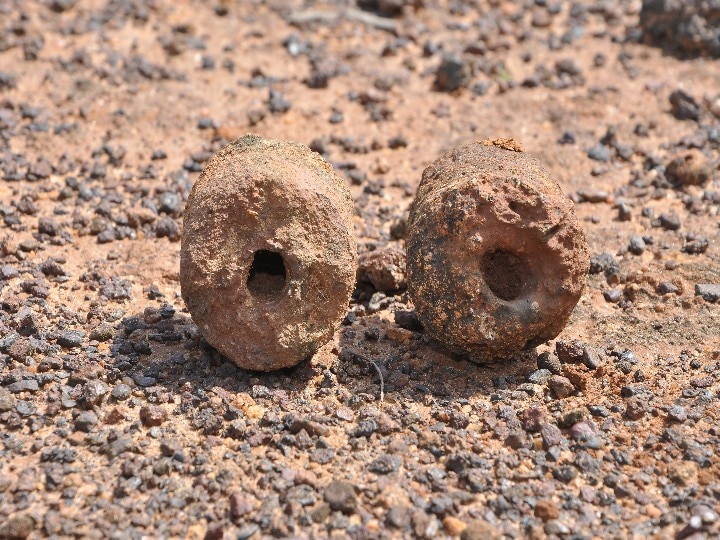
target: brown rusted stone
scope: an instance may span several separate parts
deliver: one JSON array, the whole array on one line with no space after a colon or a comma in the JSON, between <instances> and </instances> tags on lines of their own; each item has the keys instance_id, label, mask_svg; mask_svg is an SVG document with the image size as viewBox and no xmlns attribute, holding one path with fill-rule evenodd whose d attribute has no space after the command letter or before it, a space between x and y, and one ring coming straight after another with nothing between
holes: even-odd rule
<instances>
[{"instance_id":1,"label":"brown rusted stone","mask_svg":"<svg viewBox=\"0 0 720 540\"><path fill-rule=\"evenodd\" d=\"M356 249L352 225L353 204L345 183L321 157L301 144L266 140L254 135L246 135L225 147L213 157L192 190L184 217L180 272L182 296L206 340L240 367L263 371L290 367L309 357L330 339L345 313L355 281Z\"/></svg>"},{"instance_id":2,"label":"brown rusted stone","mask_svg":"<svg viewBox=\"0 0 720 540\"><path fill-rule=\"evenodd\" d=\"M703 185L709 181L712 175L712 170L711 165L707 157L699 150L693 148L678 156L673 159L667 164L665 173L668 180L674 184L679 185Z\"/></svg>"},{"instance_id":3,"label":"brown rusted stone","mask_svg":"<svg viewBox=\"0 0 720 540\"><path fill-rule=\"evenodd\" d=\"M523 152L520 145L503 140L487 140L458 147L443 155L425 170L410 212L407 241L408 289L416 308L418 317L429 334L453 350L467 353L476 360L492 361L535 346L555 337L563 328L581 295L589 267L589 257L584 235L576 217L573 206L537 159Z\"/></svg>"},{"instance_id":4,"label":"brown rusted stone","mask_svg":"<svg viewBox=\"0 0 720 540\"><path fill-rule=\"evenodd\" d=\"M357 281L370 283L377 291L386 292L401 290L406 289L406 276L405 271L406 265L404 252L392 247L388 247L364 253L359 256L357 272Z\"/></svg>"}]
</instances>

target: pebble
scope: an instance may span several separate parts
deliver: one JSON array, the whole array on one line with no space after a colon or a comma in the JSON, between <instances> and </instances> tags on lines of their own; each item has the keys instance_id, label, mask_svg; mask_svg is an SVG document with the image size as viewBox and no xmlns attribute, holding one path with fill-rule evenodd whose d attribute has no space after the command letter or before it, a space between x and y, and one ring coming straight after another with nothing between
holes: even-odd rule
<instances>
[{"instance_id":1,"label":"pebble","mask_svg":"<svg viewBox=\"0 0 720 540\"><path fill-rule=\"evenodd\" d=\"M562 433L556 424L546 423L541 426L540 432L543 442L543 446L546 450L556 446L560 445L564 439Z\"/></svg>"},{"instance_id":2,"label":"pebble","mask_svg":"<svg viewBox=\"0 0 720 540\"><path fill-rule=\"evenodd\" d=\"M98 415L93 411L89 410L81 412L75 419L74 422L75 429L81 431L85 432L89 432L97 425L98 421Z\"/></svg>"},{"instance_id":3,"label":"pebble","mask_svg":"<svg viewBox=\"0 0 720 540\"><path fill-rule=\"evenodd\" d=\"M570 528L562 522L556 519L552 519L545 524L544 530L546 534L556 536L564 536L570 534L571 532Z\"/></svg>"},{"instance_id":4,"label":"pebble","mask_svg":"<svg viewBox=\"0 0 720 540\"><path fill-rule=\"evenodd\" d=\"M671 106L671 112L678 120L690 120L699 121L702 116L702 108L693 97L686 92L680 89L678 89L670 94L669 99Z\"/></svg>"},{"instance_id":5,"label":"pebble","mask_svg":"<svg viewBox=\"0 0 720 540\"><path fill-rule=\"evenodd\" d=\"M711 303L715 303L720 302L720 284L695 284L695 292L696 296L700 296L702 298L706 301Z\"/></svg>"},{"instance_id":6,"label":"pebble","mask_svg":"<svg viewBox=\"0 0 720 540\"><path fill-rule=\"evenodd\" d=\"M12 410L15 405L15 397L11 393L9 389L0 386L0 413Z\"/></svg>"},{"instance_id":7,"label":"pebble","mask_svg":"<svg viewBox=\"0 0 720 540\"><path fill-rule=\"evenodd\" d=\"M85 332L80 330L70 330L72 331L67 331L60 334L57 339L57 343L64 348L73 348L81 346L83 342L85 336Z\"/></svg>"},{"instance_id":8,"label":"pebble","mask_svg":"<svg viewBox=\"0 0 720 540\"><path fill-rule=\"evenodd\" d=\"M355 493L355 485L344 481L334 480L324 489L324 499L333 511L340 511L347 514L354 513L357 503L357 497Z\"/></svg>"},{"instance_id":9,"label":"pebble","mask_svg":"<svg viewBox=\"0 0 720 540\"><path fill-rule=\"evenodd\" d=\"M236 540L247 540L254 536L261 528L255 523L243 524L237 531L236 536Z\"/></svg>"},{"instance_id":10,"label":"pebble","mask_svg":"<svg viewBox=\"0 0 720 540\"><path fill-rule=\"evenodd\" d=\"M662 281L658 283L656 288L656 292L661 295L672 294L676 294L680 291L677 286L670 282Z\"/></svg>"},{"instance_id":11,"label":"pebble","mask_svg":"<svg viewBox=\"0 0 720 540\"><path fill-rule=\"evenodd\" d=\"M370 472L378 474L388 474L397 471L402 464L402 457L395 455L384 454L386 455L381 456L370 463L369 468Z\"/></svg>"},{"instance_id":12,"label":"pebble","mask_svg":"<svg viewBox=\"0 0 720 540\"><path fill-rule=\"evenodd\" d=\"M467 525L461 520L452 516L446 516L442 521L443 526L449 535L453 536L459 536L466 529Z\"/></svg>"},{"instance_id":13,"label":"pebble","mask_svg":"<svg viewBox=\"0 0 720 540\"><path fill-rule=\"evenodd\" d=\"M546 383L552 374L551 370L545 369L539 369L530 373L527 377L528 382L535 384L542 384Z\"/></svg>"},{"instance_id":14,"label":"pebble","mask_svg":"<svg viewBox=\"0 0 720 540\"><path fill-rule=\"evenodd\" d=\"M645 415L647 411L647 407L643 401L637 397L634 397L627 400L626 404L626 408L625 415L628 419L633 420L638 420L642 419Z\"/></svg>"},{"instance_id":15,"label":"pebble","mask_svg":"<svg viewBox=\"0 0 720 540\"><path fill-rule=\"evenodd\" d=\"M486 521L482 520L473 520L467 524L467 527L462 532L460 536L461 540L501 540L502 534L496 528Z\"/></svg>"},{"instance_id":16,"label":"pebble","mask_svg":"<svg viewBox=\"0 0 720 540\"><path fill-rule=\"evenodd\" d=\"M435 88L440 91L447 92L452 92L460 88L468 85L470 80L470 68L467 62L462 58L458 56L448 54L443 57L436 71L435 82Z\"/></svg>"},{"instance_id":17,"label":"pebble","mask_svg":"<svg viewBox=\"0 0 720 540\"><path fill-rule=\"evenodd\" d=\"M555 519L559 517L559 511L556 504L551 500L545 499L541 499L536 502L534 510L534 515L544 521Z\"/></svg>"},{"instance_id":18,"label":"pebble","mask_svg":"<svg viewBox=\"0 0 720 540\"><path fill-rule=\"evenodd\" d=\"M712 175L712 169L709 159L698 149L693 148L674 158L666 165L665 174L668 180L672 183L679 186L700 185L706 184L710 179Z\"/></svg>"},{"instance_id":19,"label":"pebble","mask_svg":"<svg viewBox=\"0 0 720 540\"><path fill-rule=\"evenodd\" d=\"M552 375L548 380L548 385L554 397L561 399L571 396L575 392L575 388L569 379L563 376L557 375Z\"/></svg>"},{"instance_id":20,"label":"pebble","mask_svg":"<svg viewBox=\"0 0 720 540\"><path fill-rule=\"evenodd\" d=\"M660 226L667 230L675 231L680 229L681 225L680 221L677 215L673 214L662 214L658 217Z\"/></svg>"},{"instance_id":21,"label":"pebble","mask_svg":"<svg viewBox=\"0 0 720 540\"><path fill-rule=\"evenodd\" d=\"M241 518L251 513L254 509L254 505L249 502L242 492L235 492L230 495L229 501L230 513L233 519Z\"/></svg>"},{"instance_id":22,"label":"pebble","mask_svg":"<svg viewBox=\"0 0 720 540\"><path fill-rule=\"evenodd\" d=\"M123 401L129 398L131 394L131 388L125 384L121 383L116 385L111 392L111 396L115 399L119 401Z\"/></svg>"},{"instance_id":23,"label":"pebble","mask_svg":"<svg viewBox=\"0 0 720 540\"><path fill-rule=\"evenodd\" d=\"M537 363L538 368L547 370L556 375L562 374L563 369L562 364L560 360L555 352L549 352L547 351L542 353L538 356Z\"/></svg>"},{"instance_id":24,"label":"pebble","mask_svg":"<svg viewBox=\"0 0 720 540\"><path fill-rule=\"evenodd\" d=\"M684 407L678 405L674 405L668 409L667 413L669 419L676 422L681 423L685 422L687 419L687 412Z\"/></svg>"},{"instance_id":25,"label":"pebble","mask_svg":"<svg viewBox=\"0 0 720 540\"><path fill-rule=\"evenodd\" d=\"M167 411L161 406L151 405L141 407L139 414L142 422L146 427L160 426L168 419Z\"/></svg>"},{"instance_id":26,"label":"pebble","mask_svg":"<svg viewBox=\"0 0 720 540\"><path fill-rule=\"evenodd\" d=\"M610 161L612 157L612 152L610 148L602 144L597 144L588 150L587 154L590 159L601 162L606 163Z\"/></svg>"},{"instance_id":27,"label":"pebble","mask_svg":"<svg viewBox=\"0 0 720 540\"><path fill-rule=\"evenodd\" d=\"M646 248L646 244L642 236L638 235L633 235L631 237L628 249L631 253L635 255L639 255L643 254Z\"/></svg>"},{"instance_id":28,"label":"pebble","mask_svg":"<svg viewBox=\"0 0 720 540\"><path fill-rule=\"evenodd\" d=\"M0 538L15 539L24 539L32 534L36 527L36 523L34 518L28 514L24 513L10 516L0 527Z\"/></svg>"},{"instance_id":29,"label":"pebble","mask_svg":"<svg viewBox=\"0 0 720 540\"><path fill-rule=\"evenodd\" d=\"M27 392L36 392L39 388L37 380L33 379L24 379L11 384L7 388L10 392L14 393Z\"/></svg>"}]
</instances>

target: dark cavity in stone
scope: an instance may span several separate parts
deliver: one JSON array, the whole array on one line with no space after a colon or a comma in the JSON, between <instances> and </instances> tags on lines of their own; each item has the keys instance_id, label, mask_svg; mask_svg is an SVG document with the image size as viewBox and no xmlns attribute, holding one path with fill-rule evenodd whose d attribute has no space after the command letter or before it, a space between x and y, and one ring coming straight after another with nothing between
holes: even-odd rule
<instances>
[{"instance_id":1,"label":"dark cavity in stone","mask_svg":"<svg viewBox=\"0 0 720 540\"><path fill-rule=\"evenodd\" d=\"M254 253L253 261L249 271L247 282L247 286L250 293L255 296L265 296L270 297L279 295L285 289L287 277L287 273L285 263L281 254L267 250L259 250Z\"/></svg>"}]
</instances>

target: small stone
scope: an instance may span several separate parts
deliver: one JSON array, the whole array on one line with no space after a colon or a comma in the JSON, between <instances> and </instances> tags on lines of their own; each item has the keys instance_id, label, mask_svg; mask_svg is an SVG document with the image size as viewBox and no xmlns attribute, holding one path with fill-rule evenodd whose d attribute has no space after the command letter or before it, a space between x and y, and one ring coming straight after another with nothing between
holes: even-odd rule
<instances>
[{"instance_id":1,"label":"small stone","mask_svg":"<svg viewBox=\"0 0 720 540\"><path fill-rule=\"evenodd\" d=\"M150 406L145 406L140 409L140 418L143 424L147 427L160 426L167 420L167 412L163 407L155 405L148 405Z\"/></svg>"},{"instance_id":2,"label":"small stone","mask_svg":"<svg viewBox=\"0 0 720 540\"><path fill-rule=\"evenodd\" d=\"M558 536L564 536L570 534L571 531L569 527L563 523L555 519L548 521L545 525L544 530L547 535Z\"/></svg>"},{"instance_id":3,"label":"small stone","mask_svg":"<svg viewBox=\"0 0 720 540\"><path fill-rule=\"evenodd\" d=\"M642 236L638 235L633 235L631 237L628 249L631 253L635 255L639 255L643 254L646 248L646 244Z\"/></svg>"},{"instance_id":4,"label":"small stone","mask_svg":"<svg viewBox=\"0 0 720 540\"><path fill-rule=\"evenodd\" d=\"M145 388L153 386L157 383L157 379L155 377L138 375L134 379L135 383L140 386Z\"/></svg>"},{"instance_id":5,"label":"small stone","mask_svg":"<svg viewBox=\"0 0 720 540\"><path fill-rule=\"evenodd\" d=\"M37 412L37 408L35 404L29 401L23 400L18 400L15 406L15 410L20 414L26 417L33 416Z\"/></svg>"},{"instance_id":6,"label":"small stone","mask_svg":"<svg viewBox=\"0 0 720 540\"><path fill-rule=\"evenodd\" d=\"M172 218L168 216L164 216L158 220L155 226L155 233L158 238L167 238L171 241L176 241L180 239L180 230L176 221Z\"/></svg>"},{"instance_id":7,"label":"small stone","mask_svg":"<svg viewBox=\"0 0 720 540\"><path fill-rule=\"evenodd\" d=\"M50 9L54 11L59 13L68 11L72 9L76 4L78 0L52 0L49 4Z\"/></svg>"},{"instance_id":8,"label":"small stone","mask_svg":"<svg viewBox=\"0 0 720 540\"><path fill-rule=\"evenodd\" d=\"M603 291L603 296L606 301L610 303L618 303L622 298L623 294L622 290L618 289L610 289Z\"/></svg>"},{"instance_id":9,"label":"small stone","mask_svg":"<svg viewBox=\"0 0 720 540\"><path fill-rule=\"evenodd\" d=\"M86 432L90 432L92 429L98 422L98 418L96 413L91 410L87 410L89 411L84 411L77 416L74 421L74 425L76 430Z\"/></svg>"},{"instance_id":10,"label":"small stone","mask_svg":"<svg viewBox=\"0 0 720 540\"><path fill-rule=\"evenodd\" d=\"M644 417L647 409L645 404L638 397L634 397L627 400L625 416L631 420L638 420Z\"/></svg>"},{"instance_id":11,"label":"small stone","mask_svg":"<svg viewBox=\"0 0 720 540\"><path fill-rule=\"evenodd\" d=\"M664 281L659 282L656 288L656 292L661 295L672 294L677 294L679 290L677 286L670 282Z\"/></svg>"},{"instance_id":12,"label":"small stone","mask_svg":"<svg viewBox=\"0 0 720 540\"><path fill-rule=\"evenodd\" d=\"M422 331L423 327L414 311L407 311L402 310L394 312L394 319L396 324L402 328L413 331L418 332Z\"/></svg>"},{"instance_id":13,"label":"small stone","mask_svg":"<svg viewBox=\"0 0 720 540\"><path fill-rule=\"evenodd\" d=\"M556 343L556 353L561 363L578 363L582 361L585 350L585 344L579 340L561 340Z\"/></svg>"},{"instance_id":14,"label":"small stone","mask_svg":"<svg viewBox=\"0 0 720 540\"><path fill-rule=\"evenodd\" d=\"M552 500L542 499L537 501L534 510L534 515L544 521L547 521L553 519L557 519L559 516L559 511L556 504Z\"/></svg>"},{"instance_id":15,"label":"small stone","mask_svg":"<svg viewBox=\"0 0 720 540\"><path fill-rule=\"evenodd\" d=\"M89 336L91 340L102 342L106 342L111 340L114 336L114 332L113 328L110 324L102 323L92 330Z\"/></svg>"},{"instance_id":16,"label":"small stone","mask_svg":"<svg viewBox=\"0 0 720 540\"><path fill-rule=\"evenodd\" d=\"M669 408L667 412L668 414L668 419L677 422L681 423L687 421L687 413L684 407L676 405Z\"/></svg>"},{"instance_id":17,"label":"small stone","mask_svg":"<svg viewBox=\"0 0 720 540\"><path fill-rule=\"evenodd\" d=\"M553 375L548 380L548 385L554 397L561 399L571 396L575 392L575 388L568 378L558 375Z\"/></svg>"},{"instance_id":18,"label":"small stone","mask_svg":"<svg viewBox=\"0 0 720 540\"><path fill-rule=\"evenodd\" d=\"M575 468L569 465L565 465L552 470L553 478L564 483L568 483L577 477L578 472Z\"/></svg>"},{"instance_id":19,"label":"small stone","mask_svg":"<svg viewBox=\"0 0 720 540\"><path fill-rule=\"evenodd\" d=\"M546 351L539 355L537 360L537 364L538 368L547 370L554 374L562 374L562 364L559 358L555 352L548 352Z\"/></svg>"},{"instance_id":20,"label":"small stone","mask_svg":"<svg viewBox=\"0 0 720 540\"><path fill-rule=\"evenodd\" d=\"M270 88L268 96L268 107L271 113L276 114L283 114L289 111L292 105L291 103L282 92Z\"/></svg>"},{"instance_id":21,"label":"small stone","mask_svg":"<svg viewBox=\"0 0 720 540\"><path fill-rule=\"evenodd\" d=\"M667 230L675 231L680 229L681 223L677 215L673 213L669 214L662 213L658 218L660 226Z\"/></svg>"},{"instance_id":22,"label":"small stone","mask_svg":"<svg viewBox=\"0 0 720 540\"><path fill-rule=\"evenodd\" d=\"M42 234L46 234L49 236L54 237L59 235L62 229L56 221L51 218L44 218L39 218L38 227L38 232Z\"/></svg>"},{"instance_id":23,"label":"small stone","mask_svg":"<svg viewBox=\"0 0 720 540\"><path fill-rule=\"evenodd\" d=\"M590 159L601 162L605 163L610 161L612 157L612 152L610 148L602 144L597 144L588 150L587 154Z\"/></svg>"},{"instance_id":24,"label":"small stone","mask_svg":"<svg viewBox=\"0 0 720 540\"><path fill-rule=\"evenodd\" d=\"M351 483L337 480L333 480L326 488L324 492L324 499L333 511L340 511L344 513L349 514L354 512L357 504L357 498L355 492L355 488Z\"/></svg>"},{"instance_id":25,"label":"small stone","mask_svg":"<svg viewBox=\"0 0 720 540\"><path fill-rule=\"evenodd\" d=\"M403 252L395 248L385 248L368 252L361 254L358 259L357 276L357 281L369 283L378 291L383 292L387 292L405 289L407 284L405 274L405 257Z\"/></svg>"},{"instance_id":26,"label":"small stone","mask_svg":"<svg viewBox=\"0 0 720 540\"><path fill-rule=\"evenodd\" d=\"M85 332L80 330L70 330L63 333L59 335L57 339L57 343L64 348L73 348L81 346L83 342L85 336Z\"/></svg>"},{"instance_id":27,"label":"small stone","mask_svg":"<svg viewBox=\"0 0 720 540\"><path fill-rule=\"evenodd\" d=\"M467 86L470 80L471 74L470 66L463 58L452 55L445 55L437 69L435 80L435 88L440 91L447 92L452 92L462 87Z\"/></svg>"},{"instance_id":28,"label":"small stone","mask_svg":"<svg viewBox=\"0 0 720 540\"><path fill-rule=\"evenodd\" d=\"M672 113L678 120L690 120L699 121L702 116L702 108L692 96L682 90L678 89L670 94L669 98Z\"/></svg>"},{"instance_id":29,"label":"small stone","mask_svg":"<svg viewBox=\"0 0 720 540\"><path fill-rule=\"evenodd\" d=\"M386 520L388 526L398 529L404 529L408 527L410 523L410 516L408 508L404 506L393 506L388 512Z\"/></svg>"},{"instance_id":30,"label":"small stone","mask_svg":"<svg viewBox=\"0 0 720 540\"><path fill-rule=\"evenodd\" d=\"M452 516L447 516L442 520L443 526L448 533L452 536L456 536L461 535L467 526L464 522L459 519Z\"/></svg>"},{"instance_id":31,"label":"small stone","mask_svg":"<svg viewBox=\"0 0 720 540\"><path fill-rule=\"evenodd\" d=\"M528 382L535 384L545 384L552 374L551 370L545 369L539 369L530 373L527 377Z\"/></svg>"},{"instance_id":32,"label":"small stone","mask_svg":"<svg viewBox=\"0 0 720 540\"><path fill-rule=\"evenodd\" d=\"M115 399L119 401L123 401L129 398L131 392L131 388L125 384L121 383L116 385L111 392L111 396Z\"/></svg>"},{"instance_id":33,"label":"small stone","mask_svg":"<svg viewBox=\"0 0 720 540\"><path fill-rule=\"evenodd\" d=\"M37 380L33 379L24 379L11 384L7 388L10 392L14 393L27 392L36 392L39 388Z\"/></svg>"},{"instance_id":34,"label":"small stone","mask_svg":"<svg viewBox=\"0 0 720 540\"><path fill-rule=\"evenodd\" d=\"M0 538L15 539L24 539L31 535L35 529L36 523L33 517L28 514L17 514L8 518L3 525L0 526Z\"/></svg>"},{"instance_id":35,"label":"small stone","mask_svg":"<svg viewBox=\"0 0 720 540\"><path fill-rule=\"evenodd\" d=\"M583 345L583 351L582 362L588 369L595 370L603 364L603 356L597 348L586 345Z\"/></svg>"},{"instance_id":36,"label":"small stone","mask_svg":"<svg viewBox=\"0 0 720 540\"><path fill-rule=\"evenodd\" d=\"M0 387L0 413L9 411L13 409L15 405L15 398L7 388Z\"/></svg>"},{"instance_id":37,"label":"small stone","mask_svg":"<svg viewBox=\"0 0 720 540\"><path fill-rule=\"evenodd\" d=\"M233 519L238 519L250 513L254 510L254 506L245 498L241 492L235 492L230 495L230 512Z\"/></svg>"},{"instance_id":38,"label":"small stone","mask_svg":"<svg viewBox=\"0 0 720 540\"><path fill-rule=\"evenodd\" d=\"M107 386L100 380L89 380L83 387L80 397L84 408L90 408L101 403L104 396L107 394L108 390Z\"/></svg>"},{"instance_id":39,"label":"small stone","mask_svg":"<svg viewBox=\"0 0 720 540\"><path fill-rule=\"evenodd\" d=\"M500 532L488 522L483 520L474 520L467 524L467 527L462 532L460 536L461 540L501 540L502 536Z\"/></svg>"},{"instance_id":40,"label":"small stone","mask_svg":"<svg viewBox=\"0 0 720 540\"><path fill-rule=\"evenodd\" d=\"M712 173L711 165L707 157L698 149L692 148L669 162L666 166L665 174L668 180L672 183L679 186L694 185L702 185L706 183L710 180Z\"/></svg>"},{"instance_id":41,"label":"small stone","mask_svg":"<svg viewBox=\"0 0 720 540\"><path fill-rule=\"evenodd\" d=\"M524 430L531 433L536 433L540 431L545 423L545 414L543 410L537 407L533 407L524 410L519 416L521 422Z\"/></svg>"},{"instance_id":42,"label":"small stone","mask_svg":"<svg viewBox=\"0 0 720 540\"><path fill-rule=\"evenodd\" d=\"M374 460L369 466L370 471L377 474L388 474L397 471L402 464L402 457L395 455L386 454Z\"/></svg>"},{"instance_id":43,"label":"small stone","mask_svg":"<svg viewBox=\"0 0 720 540\"><path fill-rule=\"evenodd\" d=\"M702 298L706 301L711 303L715 303L720 301L720 284L695 284L695 292L696 296L700 296Z\"/></svg>"},{"instance_id":44,"label":"small stone","mask_svg":"<svg viewBox=\"0 0 720 540\"><path fill-rule=\"evenodd\" d=\"M237 540L247 540L254 536L260 529L258 525L254 523L250 523L242 526L237 530L236 536Z\"/></svg>"},{"instance_id":45,"label":"small stone","mask_svg":"<svg viewBox=\"0 0 720 540\"><path fill-rule=\"evenodd\" d=\"M558 427L558 426L554 424L546 423L541 428L540 432L543 442L543 447L547 450L562 443L563 439L562 433Z\"/></svg>"}]
</instances>

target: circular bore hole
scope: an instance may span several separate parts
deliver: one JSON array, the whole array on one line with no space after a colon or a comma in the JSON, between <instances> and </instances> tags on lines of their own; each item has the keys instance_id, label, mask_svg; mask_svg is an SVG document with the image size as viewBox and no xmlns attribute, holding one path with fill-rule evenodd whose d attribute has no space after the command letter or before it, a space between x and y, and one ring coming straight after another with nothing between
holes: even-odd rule
<instances>
[{"instance_id":1,"label":"circular bore hole","mask_svg":"<svg viewBox=\"0 0 720 540\"><path fill-rule=\"evenodd\" d=\"M265 250L259 250L254 253L253 261L249 271L247 282L247 287L251 294L263 296L277 296L285 289L287 277L287 273L284 261L282 255L276 252Z\"/></svg>"},{"instance_id":2,"label":"circular bore hole","mask_svg":"<svg viewBox=\"0 0 720 540\"><path fill-rule=\"evenodd\" d=\"M522 296L529 289L532 279L530 267L526 260L514 253L501 249L497 249L484 254L481 261L481 271L485 281L493 293L502 300L510 301Z\"/></svg>"}]
</instances>

